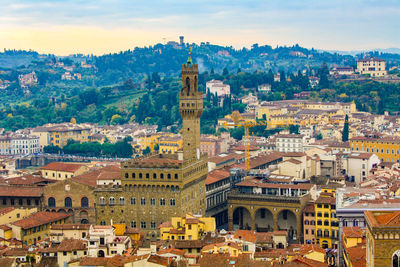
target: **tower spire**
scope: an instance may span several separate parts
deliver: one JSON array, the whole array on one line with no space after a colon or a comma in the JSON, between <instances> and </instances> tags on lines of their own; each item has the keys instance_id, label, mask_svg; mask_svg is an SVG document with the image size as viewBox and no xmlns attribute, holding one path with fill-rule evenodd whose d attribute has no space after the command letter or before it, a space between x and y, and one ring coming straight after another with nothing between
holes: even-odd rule
<instances>
[{"instance_id":1,"label":"tower spire","mask_svg":"<svg viewBox=\"0 0 400 267\"><path fill-rule=\"evenodd\" d=\"M191 53L192 51L192 47L190 47L189 56L188 57L187 64L191 65L192 63Z\"/></svg>"}]
</instances>

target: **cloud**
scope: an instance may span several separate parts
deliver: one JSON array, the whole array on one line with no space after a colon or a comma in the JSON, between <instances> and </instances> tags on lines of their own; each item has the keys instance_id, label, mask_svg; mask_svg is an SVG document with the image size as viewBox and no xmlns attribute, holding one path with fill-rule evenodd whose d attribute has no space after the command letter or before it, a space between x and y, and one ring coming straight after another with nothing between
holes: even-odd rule
<instances>
[{"instance_id":1,"label":"cloud","mask_svg":"<svg viewBox=\"0 0 400 267\"><path fill-rule=\"evenodd\" d=\"M0 44L11 44L10 40L5 39L5 32L16 29L21 33L32 31L37 32L44 38L48 40L52 38L51 33L57 32L63 33L63 28L74 29L79 32L85 32L91 28L98 29L105 34L109 34L125 43L119 46L124 47L133 43L143 43L142 40L135 40L136 36L130 36L131 42L125 38L116 36L113 32L140 31L141 36L150 36L149 40L161 40L166 36L176 38L183 33L188 41L208 41L216 43L239 46L248 46L256 42L261 44L266 43L273 45L293 44L297 43L310 47L330 49L366 49L380 47L400 46L400 35L398 31L400 24L400 0L311 0L297 1L293 0L277 1L268 0L264 1L220 0L221 1L203 0L180 1L176 0L134 0L46 0L3 0L0 11L4 15L0 19ZM84 43L76 39L77 49L87 50ZM27 38L34 38L27 33L24 44L34 43ZM100 44L92 44L100 49ZM36 49L37 47L26 47Z\"/></svg>"}]
</instances>

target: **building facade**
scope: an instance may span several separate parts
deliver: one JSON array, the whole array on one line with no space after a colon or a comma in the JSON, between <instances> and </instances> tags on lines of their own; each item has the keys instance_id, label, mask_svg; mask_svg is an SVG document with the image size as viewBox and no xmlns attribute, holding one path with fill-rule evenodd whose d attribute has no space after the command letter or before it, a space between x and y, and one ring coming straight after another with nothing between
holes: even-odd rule
<instances>
[{"instance_id":1,"label":"building facade","mask_svg":"<svg viewBox=\"0 0 400 267\"><path fill-rule=\"evenodd\" d=\"M369 138L363 136L359 136L350 139L350 145L351 151L356 152L358 151L361 152L373 153L377 155L381 161L388 162L400 162L400 138L398 137Z\"/></svg>"},{"instance_id":2,"label":"building facade","mask_svg":"<svg viewBox=\"0 0 400 267\"><path fill-rule=\"evenodd\" d=\"M179 95L179 109L183 120L182 135L182 150L174 154L165 154L153 155L134 159L121 163L121 186L101 187L95 190L97 206L97 224L107 224L112 220L116 223L125 223L134 228L138 227L147 232L148 236L152 238L158 234L157 226L173 217L182 216L190 212L196 214L204 215L206 209L205 198L205 181L208 171L208 156L200 153L200 119L203 108L203 95L198 89L198 64L193 64L190 56L187 63L182 66L182 89Z\"/></svg>"},{"instance_id":3,"label":"building facade","mask_svg":"<svg viewBox=\"0 0 400 267\"><path fill-rule=\"evenodd\" d=\"M384 60L379 59L375 58L370 58L366 59L362 59L357 61L357 71L361 74L366 74L371 76L372 77L380 77L385 76L387 75L386 66L386 61Z\"/></svg>"}]
</instances>

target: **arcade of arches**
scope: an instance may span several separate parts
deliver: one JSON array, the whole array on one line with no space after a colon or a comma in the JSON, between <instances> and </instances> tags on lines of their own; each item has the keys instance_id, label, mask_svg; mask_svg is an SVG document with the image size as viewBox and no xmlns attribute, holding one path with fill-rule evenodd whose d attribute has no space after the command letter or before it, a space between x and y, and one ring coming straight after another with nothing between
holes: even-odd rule
<instances>
[{"instance_id":1,"label":"arcade of arches","mask_svg":"<svg viewBox=\"0 0 400 267\"><path fill-rule=\"evenodd\" d=\"M230 222L231 227L228 226L229 230L243 229L246 230L253 230L259 232L267 232L283 230L287 230L289 238L295 240L298 238L298 233L302 234L301 227L301 213L299 209L282 208L278 209L276 208L271 210L268 208L262 208L262 207L248 211L250 210L248 208L239 206L234 209L232 215Z\"/></svg>"}]
</instances>

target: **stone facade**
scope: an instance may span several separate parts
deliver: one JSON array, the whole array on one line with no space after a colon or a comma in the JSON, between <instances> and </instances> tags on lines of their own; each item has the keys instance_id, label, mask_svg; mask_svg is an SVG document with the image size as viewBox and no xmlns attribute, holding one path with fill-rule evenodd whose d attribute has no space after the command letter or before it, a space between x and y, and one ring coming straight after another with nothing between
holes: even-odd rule
<instances>
[{"instance_id":1,"label":"stone facade","mask_svg":"<svg viewBox=\"0 0 400 267\"><path fill-rule=\"evenodd\" d=\"M66 179L68 180L59 181L53 184L47 186L43 188L44 198L43 209L47 211L71 213L70 222L80 224L95 223L95 197L93 191L94 188L85 184L79 183L71 179Z\"/></svg>"},{"instance_id":2,"label":"stone facade","mask_svg":"<svg viewBox=\"0 0 400 267\"><path fill-rule=\"evenodd\" d=\"M268 232L280 230L288 230L289 239L302 241L303 238L302 229L303 222L302 217L303 210L310 198L309 194L297 197L279 196L265 196L253 194L244 194L234 191L228 194L228 230L236 230L234 226L237 225L236 228L243 229L254 230L260 232Z\"/></svg>"},{"instance_id":3,"label":"stone facade","mask_svg":"<svg viewBox=\"0 0 400 267\"><path fill-rule=\"evenodd\" d=\"M365 218L367 223L366 234L366 240L367 244L366 259L368 266L399 266L400 246L400 211L365 211Z\"/></svg>"},{"instance_id":4,"label":"stone facade","mask_svg":"<svg viewBox=\"0 0 400 267\"><path fill-rule=\"evenodd\" d=\"M205 181L208 171L208 156L200 153L200 118L203 108L202 92L198 92L198 69L197 64L192 64L190 56L188 62L182 66L182 89L179 95L179 105L183 123L182 133L183 145L183 150L173 154L166 154L152 155L138 159L134 159L121 163L121 186L105 187L97 188L95 192L97 207L97 224L108 224L112 219L114 223L125 223L132 227L137 227L146 231L149 237L154 238L157 234L157 226L173 217L182 216L189 213L205 215Z\"/></svg>"}]
</instances>

